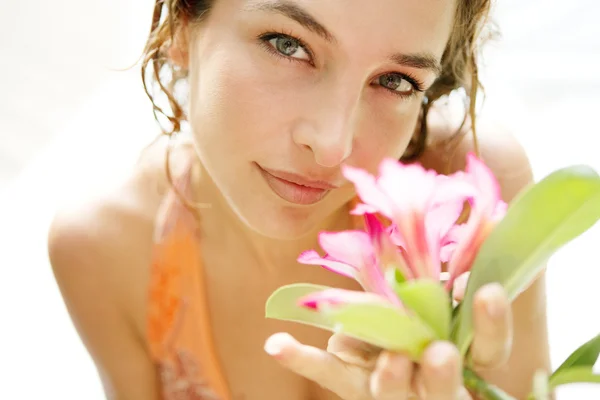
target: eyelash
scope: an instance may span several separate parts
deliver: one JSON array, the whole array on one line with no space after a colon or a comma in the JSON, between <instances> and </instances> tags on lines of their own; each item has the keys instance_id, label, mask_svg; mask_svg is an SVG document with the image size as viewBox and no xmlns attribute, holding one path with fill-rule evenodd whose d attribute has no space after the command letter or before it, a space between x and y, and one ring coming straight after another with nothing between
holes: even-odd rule
<instances>
[{"instance_id":1,"label":"eyelash","mask_svg":"<svg viewBox=\"0 0 600 400\"><path fill-rule=\"evenodd\" d=\"M262 46L269 52L274 55L286 60L293 62L299 62L303 63L308 61L287 56L282 54L275 49L269 42L271 40L280 37L288 37L298 42L300 46L307 53L310 58L309 64L314 67L314 55L309 46L301 39L295 35L291 33L287 33L272 31L261 34L258 37Z\"/></svg>"},{"instance_id":2,"label":"eyelash","mask_svg":"<svg viewBox=\"0 0 600 400\"><path fill-rule=\"evenodd\" d=\"M401 92L394 91L390 89L384 88L389 93L395 96L398 96L402 98L409 98L415 96L419 93L425 92L425 84L419 79L415 76L411 74L407 73L402 73L394 72L393 74L397 74L403 79L410 83L413 88L413 90L410 94L406 94Z\"/></svg>"},{"instance_id":3,"label":"eyelash","mask_svg":"<svg viewBox=\"0 0 600 400\"><path fill-rule=\"evenodd\" d=\"M261 46L270 53L282 59L292 62L307 62L312 66L314 66L314 55L307 43L292 33L286 33L274 31L266 32L258 36ZM310 56L310 61L302 60L282 54L269 43L269 41L282 36L284 37L288 37L298 42L299 46ZM381 86L387 93L393 96L403 98L409 98L425 91L425 84L415 76L408 73L393 72L388 74L396 74L410 83L414 90L409 94L395 91Z\"/></svg>"}]
</instances>

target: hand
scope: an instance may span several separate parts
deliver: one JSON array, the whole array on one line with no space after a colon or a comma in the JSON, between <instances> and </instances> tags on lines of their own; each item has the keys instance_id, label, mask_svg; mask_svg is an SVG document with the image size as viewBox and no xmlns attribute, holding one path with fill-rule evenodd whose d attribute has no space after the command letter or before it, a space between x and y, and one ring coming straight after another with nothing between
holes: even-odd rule
<instances>
[{"instance_id":1,"label":"hand","mask_svg":"<svg viewBox=\"0 0 600 400\"><path fill-rule=\"evenodd\" d=\"M462 361L456 346L447 342L435 342L429 345L418 364L413 363L403 354L387 352L346 336L335 334L330 338L326 351L299 343L290 334L278 333L271 336L265 344L265 351L276 359L280 364L294 372L313 381L337 394L344 400L462 400L471 398L462 381ZM492 368L505 362L510 354L512 339L512 318L508 299L502 287L497 284L490 284L477 291L474 303L474 339L471 346L471 358L477 370ZM464 291L463 282L458 281L454 290L460 300Z\"/></svg>"}]
</instances>

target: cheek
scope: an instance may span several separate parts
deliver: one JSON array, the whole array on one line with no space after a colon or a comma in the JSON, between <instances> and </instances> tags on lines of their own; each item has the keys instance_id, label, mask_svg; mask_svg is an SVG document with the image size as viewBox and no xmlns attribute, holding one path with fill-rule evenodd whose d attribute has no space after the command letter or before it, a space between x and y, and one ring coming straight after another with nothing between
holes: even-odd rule
<instances>
[{"instance_id":1,"label":"cheek","mask_svg":"<svg viewBox=\"0 0 600 400\"><path fill-rule=\"evenodd\" d=\"M194 77L190 79L190 121L200 145L214 147L231 155L234 153L247 155L265 146L268 141L272 142L281 104L281 99L274 95L262 72L245 57L241 49L227 49L223 48L206 57L195 70Z\"/></svg>"},{"instance_id":2,"label":"cheek","mask_svg":"<svg viewBox=\"0 0 600 400\"><path fill-rule=\"evenodd\" d=\"M290 75L284 67L277 68L269 62L263 59L258 49L253 48L239 40L231 40L226 45L222 42L195 66L194 78L190 80L190 119L198 140L207 146L226 146L235 148L235 152L246 153L246 158L258 156L275 148L285 151L289 145L285 130L293 119L296 108L292 106L298 93L291 89L295 84L288 79Z\"/></svg>"},{"instance_id":3,"label":"cheek","mask_svg":"<svg viewBox=\"0 0 600 400\"><path fill-rule=\"evenodd\" d=\"M379 163L383 158L388 157L399 159L406 149L416 129L420 111L421 104L420 100L412 99L409 104L393 110L376 107L370 108L367 115L362 118L360 133L355 140L354 150L351 158L350 163L372 171L376 170Z\"/></svg>"}]
</instances>

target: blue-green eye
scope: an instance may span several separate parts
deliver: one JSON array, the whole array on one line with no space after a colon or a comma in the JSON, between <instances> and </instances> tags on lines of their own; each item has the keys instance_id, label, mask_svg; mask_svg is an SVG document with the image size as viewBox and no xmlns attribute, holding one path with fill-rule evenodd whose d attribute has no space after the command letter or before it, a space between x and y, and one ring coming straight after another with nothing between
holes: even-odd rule
<instances>
[{"instance_id":1,"label":"blue-green eye","mask_svg":"<svg viewBox=\"0 0 600 400\"><path fill-rule=\"evenodd\" d=\"M311 57L305 48L301 41L288 35L280 34L272 34L265 38L268 44L278 53L283 56L292 58L300 60L304 60L309 61Z\"/></svg>"},{"instance_id":2,"label":"blue-green eye","mask_svg":"<svg viewBox=\"0 0 600 400\"><path fill-rule=\"evenodd\" d=\"M404 76L402 74L394 73L382 75L378 78L378 83L385 88L400 94L411 94L415 89L414 85Z\"/></svg>"}]
</instances>

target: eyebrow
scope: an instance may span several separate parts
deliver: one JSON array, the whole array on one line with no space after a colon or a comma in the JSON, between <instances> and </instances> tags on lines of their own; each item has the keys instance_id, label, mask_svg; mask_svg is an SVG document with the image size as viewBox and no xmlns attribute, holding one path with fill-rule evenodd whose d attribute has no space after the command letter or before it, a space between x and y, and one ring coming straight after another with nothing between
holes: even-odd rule
<instances>
[{"instance_id":1,"label":"eyebrow","mask_svg":"<svg viewBox=\"0 0 600 400\"><path fill-rule=\"evenodd\" d=\"M244 10L251 11L262 11L276 13L283 15L295 21L307 29L320 36L327 41L332 43L336 42L335 37L319 22L309 13L298 5L289 1L282 0L278 1L254 2L246 6Z\"/></svg>"},{"instance_id":2,"label":"eyebrow","mask_svg":"<svg viewBox=\"0 0 600 400\"><path fill-rule=\"evenodd\" d=\"M435 56L427 53L421 54L406 54L398 53L390 56L390 61L397 64L413 68L429 70L433 72L438 76L441 74L442 70L440 63Z\"/></svg>"},{"instance_id":3,"label":"eyebrow","mask_svg":"<svg viewBox=\"0 0 600 400\"><path fill-rule=\"evenodd\" d=\"M295 21L307 29L318 35L327 41L333 43L337 42L336 37L332 34L308 12L298 5L292 2L284 0L272 0L268 1L253 2L244 8L248 11L260 11L280 14L289 18ZM427 53L421 54L409 54L397 53L392 55L389 59L392 63L412 68L430 70L438 76L441 74L442 70L440 63L435 56Z\"/></svg>"}]
</instances>

